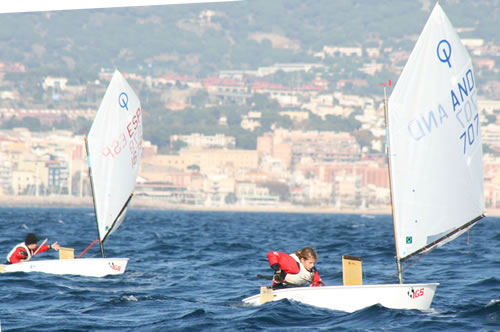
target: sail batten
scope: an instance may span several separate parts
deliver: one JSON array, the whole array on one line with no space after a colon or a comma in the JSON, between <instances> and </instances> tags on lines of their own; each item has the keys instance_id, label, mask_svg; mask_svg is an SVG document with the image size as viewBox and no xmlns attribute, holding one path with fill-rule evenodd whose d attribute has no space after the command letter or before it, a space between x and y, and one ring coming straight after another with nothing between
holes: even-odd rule
<instances>
[{"instance_id":1,"label":"sail batten","mask_svg":"<svg viewBox=\"0 0 500 332\"><path fill-rule=\"evenodd\" d=\"M484 213L482 150L479 115L476 97L477 86L470 56L438 2L427 21L388 101L390 159L394 210L393 214L397 259L402 261L420 253L427 252L459 236L479 220Z\"/></svg>"},{"instance_id":2,"label":"sail batten","mask_svg":"<svg viewBox=\"0 0 500 332\"><path fill-rule=\"evenodd\" d=\"M93 195L99 236L101 243L119 227L125 216L126 208L135 187L142 151L143 132L142 123L142 112L139 99L122 75L116 70L106 91L87 138L89 165L91 169L93 188Z\"/></svg>"}]
</instances>

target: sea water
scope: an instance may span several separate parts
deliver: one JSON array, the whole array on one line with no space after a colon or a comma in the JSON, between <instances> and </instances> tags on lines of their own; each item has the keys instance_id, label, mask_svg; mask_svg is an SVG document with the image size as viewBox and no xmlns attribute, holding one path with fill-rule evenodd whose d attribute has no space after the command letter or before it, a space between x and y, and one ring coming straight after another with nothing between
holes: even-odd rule
<instances>
[{"instance_id":1,"label":"sea water","mask_svg":"<svg viewBox=\"0 0 500 332\"><path fill-rule=\"evenodd\" d=\"M317 267L326 285L342 285L341 255L362 256L364 283L380 284L396 273L392 219L386 215L305 214L137 210L131 209L121 227L106 240L105 249L107 257L126 257L130 258L126 274L101 278L50 275L41 273L20 273L0 274L0 324L2 331L249 331L257 330L396 331L418 330L423 331L500 331L500 219L489 217L482 220L465 235L427 255L404 273L406 283L440 282L430 311L387 309L377 305L351 314L314 307L287 300L278 301L255 307L244 306L241 299L258 293L260 286L269 284L268 280L258 279L257 274L272 274L265 255L271 249L290 253L305 246L315 247L319 256ZM74 248L77 256L97 237L95 217L92 209L64 209L0 208L0 245L2 258L29 232L35 232L41 240L48 236L50 244L57 240L61 246ZM87 252L84 257L100 257L100 250L97 244ZM36 259L57 258L55 250L40 254Z\"/></svg>"}]
</instances>

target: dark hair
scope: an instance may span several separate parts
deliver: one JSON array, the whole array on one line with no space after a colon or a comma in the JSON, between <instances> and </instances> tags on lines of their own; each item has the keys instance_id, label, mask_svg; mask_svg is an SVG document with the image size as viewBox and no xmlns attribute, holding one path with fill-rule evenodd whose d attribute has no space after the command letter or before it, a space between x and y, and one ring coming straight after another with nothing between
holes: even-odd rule
<instances>
[{"instance_id":1,"label":"dark hair","mask_svg":"<svg viewBox=\"0 0 500 332\"><path fill-rule=\"evenodd\" d=\"M312 259L317 260L317 254L315 250L313 248L309 247L304 247L303 249L299 250L296 251L295 254L299 259Z\"/></svg>"},{"instance_id":2,"label":"dark hair","mask_svg":"<svg viewBox=\"0 0 500 332\"><path fill-rule=\"evenodd\" d=\"M28 233L25 239L25 244L28 245L32 244L36 244L39 240L35 234L33 233Z\"/></svg>"}]
</instances>

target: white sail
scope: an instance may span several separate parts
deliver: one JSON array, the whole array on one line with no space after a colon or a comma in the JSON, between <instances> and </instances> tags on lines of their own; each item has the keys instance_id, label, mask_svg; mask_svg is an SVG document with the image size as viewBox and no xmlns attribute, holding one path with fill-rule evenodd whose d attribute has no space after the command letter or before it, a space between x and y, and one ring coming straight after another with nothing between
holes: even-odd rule
<instances>
[{"instance_id":1,"label":"white sail","mask_svg":"<svg viewBox=\"0 0 500 332\"><path fill-rule=\"evenodd\" d=\"M98 230L101 241L118 228L124 217L127 202L135 187L138 170L142 152L142 112L139 99L127 82L119 72L115 71L98 111L87 138L88 142L89 165L91 169L94 195L94 201L98 226Z\"/></svg>"},{"instance_id":2,"label":"white sail","mask_svg":"<svg viewBox=\"0 0 500 332\"><path fill-rule=\"evenodd\" d=\"M461 234L474 224L474 220L480 219L484 212L482 150L479 115L476 98L477 86L470 57L446 15L437 2L428 20L389 99L389 136L396 247L398 257L403 260L417 252L427 250L440 245Z\"/></svg>"}]
</instances>

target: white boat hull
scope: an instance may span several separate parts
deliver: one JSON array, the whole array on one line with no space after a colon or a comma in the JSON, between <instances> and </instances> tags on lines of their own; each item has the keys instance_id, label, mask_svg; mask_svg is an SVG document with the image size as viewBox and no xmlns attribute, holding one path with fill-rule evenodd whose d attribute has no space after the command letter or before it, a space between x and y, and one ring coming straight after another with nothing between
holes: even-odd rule
<instances>
[{"instance_id":1,"label":"white boat hull","mask_svg":"<svg viewBox=\"0 0 500 332\"><path fill-rule=\"evenodd\" d=\"M351 313L377 304L393 309L408 309L427 310L430 308L438 283L431 283L427 284L401 284L379 285L341 286L309 287L286 288L273 291L273 301L278 301L284 299L295 301L318 307L347 312ZM243 302L252 305L260 305L260 294L243 299Z\"/></svg>"},{"instance_id":2,"label":"white boat hull","mask_svg":"<svg viewBox=\"0 0 500 332\"><path fill-rule=\"evenodd\" d=\"M122 274L125 272L128 262L128 258L83 258L81 259L43 260L31 261L8 265L0 265L0 272L38 272L61 275L76 275L94 277L103 277L109 275L117 275Z\"/></svg>"}]
</instances>

